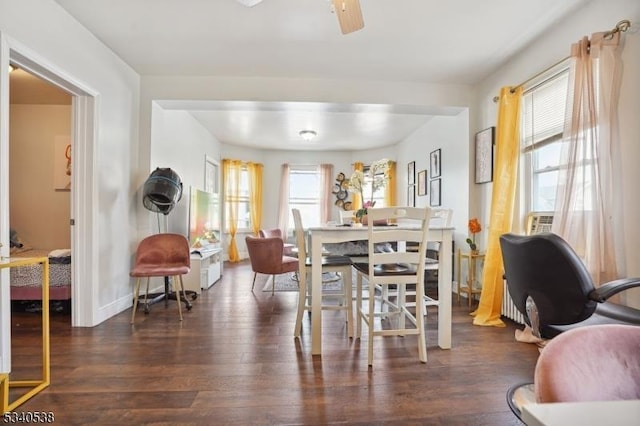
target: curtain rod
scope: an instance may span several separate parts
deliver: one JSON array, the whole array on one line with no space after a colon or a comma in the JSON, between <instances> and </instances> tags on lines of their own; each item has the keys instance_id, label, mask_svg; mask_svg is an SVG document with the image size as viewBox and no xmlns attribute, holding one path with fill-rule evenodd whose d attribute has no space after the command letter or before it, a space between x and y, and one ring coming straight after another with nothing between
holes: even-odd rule
<instances>
[{"instance_id":1,"label":"curtain rod","mask_svg":"<svg viewBox=\"0 0 640 426\"><path fill-rule=\"evenodd\" d=\"M568 56L541 71L517 85L512 87L510 90L511 93L514 93L516 89L521 87L534 80L551 70L558 66L571 57L572 56ZM631 26L630 20L623 20L618 22L614 28L606 32L603 37L605 39L611 39L616 33L621 32L626 32ZM495 103L499 101L499 96L494 96L493 101Z\"/></svg>"}]
</instances>

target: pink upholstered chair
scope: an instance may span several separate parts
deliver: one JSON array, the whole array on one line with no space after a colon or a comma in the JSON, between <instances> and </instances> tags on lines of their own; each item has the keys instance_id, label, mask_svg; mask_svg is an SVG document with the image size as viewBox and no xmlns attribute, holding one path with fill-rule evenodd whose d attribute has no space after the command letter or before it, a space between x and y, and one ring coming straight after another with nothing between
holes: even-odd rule
<instances>
[{"instance_id":1,"label":"pink upholstered chair","mask_svg":"<svg viewBox=\"0 0 640 426\"><path fill-rule=\"evenodd\" d=\"M562 333L550 340L542 350L535 367L534 382L511 387L507 393L507 401L514 414L520 419L522 406L531 403L579 402L590 401L633 400L640 399L640 327L634 325L618 324L601 324L574 328Z\"/></svg>"},{"instance_id":2,"label":"pink upholstered chair","mask_svg":"<svg viewBox=\"0 0 640 426\"><path fill-rule=\"evenodd\" d=\"M181 306L182 300L186 300L182 276L190 271L190 249L188 240L181 234L164 233L150 236L143 239L139 244L137 249L133 268L129 275L136 278L132 317L130 323L134 323L138 303L141 278L147 277L145 302L149 300L149 282L151 277L173 277L173 284L177 302L180 319L183 320ZM182 290L182 299L179 295Z\"/></svg>"},{"instance_id":3,"label":"pink upholstered chair","mask_svg":"<svg viewBox=\"0 0 640 426\"><path fill-rule=\"evenodd\" d=\"M283 254L288 256L292 255L294 250L295 246L294 244L284 242L283 235L281 229L276 228L274 229L264 229L259 231L259 236L262 238L269 238L276 237L280 238L283 242Z\"/></svg>"},{"instance_id":4,"label":"pink upholstered chair","mask_svg":"<svg viewBox=\"0 0 640 426\"><path fill-rule=\"evenodd\" d=\"M252 268L254 275L252 287L252 292L254 288L257 273L272 275L273 281L272 293L274 295L276 275L298 271L298 259L294 257L283 255L283 249L282 238L276 237L260 238L251 236L247 236L245 240Z\"/></svg>"},{"instance_id":5,"label":"pink upholstered chair","mask_svg":"<svg viewBox=\"0 0 640 426\"><path fill-rule=\"evenodd\" d=\"M608 324L583 327L570 330L559 335L550 341L543 349L536 365L534 379L536 402L566 402L640 399L640 326Z\"/></svg>"}]
</instances>

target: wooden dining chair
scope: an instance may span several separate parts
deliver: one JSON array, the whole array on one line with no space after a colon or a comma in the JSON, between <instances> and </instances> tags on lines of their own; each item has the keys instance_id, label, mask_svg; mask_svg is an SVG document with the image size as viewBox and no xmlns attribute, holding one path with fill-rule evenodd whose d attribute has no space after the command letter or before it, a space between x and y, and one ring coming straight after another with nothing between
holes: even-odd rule
<instances>
[{"instance_id":1,"label":"wooden dining chair","mask_svg":"<svg viewBox=\"0 0 640 426\"><path fill-rule=\"evenodd\" d=\"M407 285L416 284L416 300L423 300L424 292L424 268L427 245L427 236L431 212L430 208L401 207L369 208L368 235L368 248L369 258L367 263L354 263L354 268L357 274L356 311L359 319L357 323L356 338L361 338L362 322L368 326L368 365L372 367L373 355L373 336L396 336L417 335L419 361L427 362L426 343L423 309L424 303L415 303L415 313L411 312L407 303ZM385 251L375 251L375 245L399 242L413 244L418 250L406 251L393 250ZM395 286L396 296L393 300L376 296L376 288L380 287L384 291L387 286ZM378 220L383 220L400 222L404 225L415 225L415 227L379 227L372 224ZM366 307L362 302L364 297L363 278L368 281ZM388 327L381 328L377 318L390 318Z\"/></svg>"},{"instance_id":2,"label":"wooden dining chair","mask_svg":"<svg viewBox=\"0 0 640 426\"><path fill-rule=\"evenodd\" d=\"M323 292L323 300L331 300L338 301L338 303L322 303L322 310L344 310L346 313L347 332L349 337L353 337L353 320L352 301L353 297L352 286L352 261L350 257L339 255L328 255L321 258L323 276L327 272L331 272L340 274L342 284L339 292ZM294 331L294 336L299 337L301 333L302 318L305 310L310 312L311 306L311 286L307 285L308 280L312 265L311 259L307 251L305 233L299 209L292 209L296 234L298 250L299 272L299 296L297 316Z\"/></svg>"}]
</instances>

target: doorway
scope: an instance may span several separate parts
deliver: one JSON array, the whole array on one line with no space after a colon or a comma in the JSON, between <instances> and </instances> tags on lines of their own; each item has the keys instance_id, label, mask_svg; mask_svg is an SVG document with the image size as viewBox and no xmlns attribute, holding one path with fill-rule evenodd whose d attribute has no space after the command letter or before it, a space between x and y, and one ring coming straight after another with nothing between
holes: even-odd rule
<instances>
[{"instance_id":1,"label":"doorway","mask_svg":"<svg viewBox=\"0 0 640 426\"><path fill-rule=\"evenodd\" d=\"M10 122L9 131L9 167L10 253L12 257L31 257L50 256L50 313L62 315L61 320L70 322L72 301L71 246L71 156L72 96L65 91L12 64L9 69ZM42 303L40 295L34 287L39 287L41 270L37 265L10 269L12 312L40 312Z\"/></svg>"}]
</instances>

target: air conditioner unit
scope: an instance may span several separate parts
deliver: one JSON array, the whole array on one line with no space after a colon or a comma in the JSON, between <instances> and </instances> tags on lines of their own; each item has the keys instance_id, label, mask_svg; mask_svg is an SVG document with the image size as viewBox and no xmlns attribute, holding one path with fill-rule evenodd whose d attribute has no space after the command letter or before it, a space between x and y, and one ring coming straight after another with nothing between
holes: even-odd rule
<instances>
[{"instance_id":1,"label":"air conditioner unit","mask_svg":"<svg viewBox=\"0 0 640 426\"><path fill-rule=\"evenodd\" d=\"M526 231L527 235L531 235L546 232L551 232L551 228L553 220L553 212L530 212L527 218Z\"/></svg>"}]
</instances>

